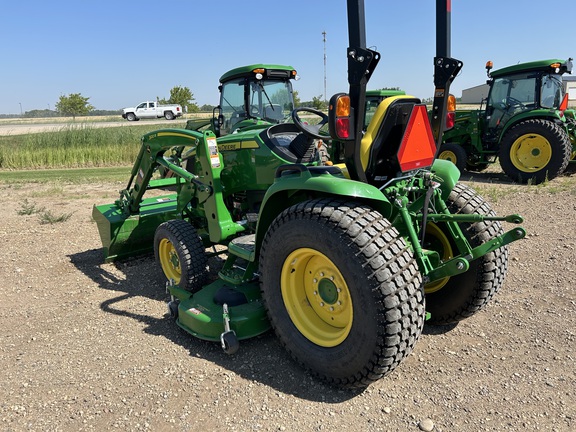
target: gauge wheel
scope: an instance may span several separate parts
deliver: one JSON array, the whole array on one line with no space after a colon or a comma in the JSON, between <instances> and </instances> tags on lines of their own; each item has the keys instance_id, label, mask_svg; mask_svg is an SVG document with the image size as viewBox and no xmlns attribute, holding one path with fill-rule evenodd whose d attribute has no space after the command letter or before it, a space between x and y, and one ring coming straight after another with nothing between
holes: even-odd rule
<instances>
[{"instance_id":1,"label":"gauge wheel","mask_svg":"<svg viewBox=\"0 0 576 432\"><path fill-rule=\"evenodd\" d=\"M208 278L208 262L204 246L194 227L186 221L177 219L164 222L158 227L155 234L154 243L155 258L161 268L163 273L168 280L172 280L181 288L193 292L200 290L206 283Z\"/></svg>"},{"instance_id":2,"label":"gauge wheel","mask_svg":"<svg viewBox=\"0 0 576 432\"><path fill-rule=\"evenodd\" d=\"M510 129L504 136L500 144L499 158L502 169L508 177L521 183L539 184L547 180L551 180L565 171L571 156L572 146L567 132L553 121L542 119L530 119L517 124Z\"/></svg>"},{"instance_id":3,"label":"gauge wheel","mask_svg":"<svg viewBox=\"0 0 576 432\"><path fill-rule=\"evenodd\" d=\"M430 282L424 286L427 309L431 316L428 322L432 324L450 324L468 318L484 308L500 289L504 281L508 265L508 247L504 246L498 249L470 262L470 268L464 273ZM478 214L496 216L494 212L486 201L472 189L458 182L446 201L451 214ZM458 249L447 225L441 222L427 224L424 248L438 252L441 261L445 261L459 254ZM471 247L475 247L481 245L504 232L501 223L497 221L484 221L472 223L461 223L460 228Z\"/></svg>"},{"instance_id":4,"label":"gauge wheel","mask_svg":"<svg viewBox=\"0 0 576 432\"><path fill-rule=\"evenodd\" d=\"M320 379L342 387L364 387L390 373L410 353L422 330L425 315L422 279L412 252L398 232L382 215L369 207L338 200L320 199L301 203L287 209L276 218L266 233L260 252L261 291L269 319L280 341L296 361Z\"/></svg>"},{"instance_id":5,"label":"gauge wheel","mask_svg":"<svg viewBox=\"0 0 576 432\"><path fill-rule=\"evenodd\" d=\"M465 171L467 159L467 155L466 151L463 147L458 144L449 142L441 145L439 154L438 155L438 159L443 159L452 162L461 172Z\"/></svg>"}]
</instances>

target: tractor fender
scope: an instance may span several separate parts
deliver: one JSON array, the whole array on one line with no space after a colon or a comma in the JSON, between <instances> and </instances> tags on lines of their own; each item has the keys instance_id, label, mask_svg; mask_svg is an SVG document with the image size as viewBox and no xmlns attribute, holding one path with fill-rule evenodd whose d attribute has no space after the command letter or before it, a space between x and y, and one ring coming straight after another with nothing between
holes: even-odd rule
<instances>
[{"instance_id":1,"label":"tractor fender","mask_svg":"<svg viewBox=\"0 0 576 432\"><path fill-rule=\"evenodd\" d=\"M431 170L435 175L441 179L440 184L441 195L444 200L446 200L459 180L461 174L457 167L451 162L447 160L441 159L436 159L433 163Z\"/></svg>"},{"instance_id":2,"label":"tractor fender","mask_svg":"<svg viewBox=\"0 0 576 432\"><path fill-rule=\"evenodd\" d=\"M320 197L341 197L366 204L387 218L391 216L393 206L385 195L377 188L368 184L346 178L341 175L334 175L326 173L318 174L313 174L303 166L302 172L277 177L274 183L268 188L261 206L256 231L255 253L258 257L260 247L265 234L275 218L288 207L307 200Z\"/></svg>"},{"instance_id":3,"label":"tractor fender","mask_svg":"<svg viewBox=\"0 0 576 432\"><path fill-rule=\"evenodd\" d=\"M548 120L556 123L565 127L566 120L563 118L561 118L557 111L546 109L537 109L518 114L507 121L499 136L498 142L500 142L506 133L510 129L517 124L525 120L534 119L539 119Z\"/></svg>"}]
</instances>

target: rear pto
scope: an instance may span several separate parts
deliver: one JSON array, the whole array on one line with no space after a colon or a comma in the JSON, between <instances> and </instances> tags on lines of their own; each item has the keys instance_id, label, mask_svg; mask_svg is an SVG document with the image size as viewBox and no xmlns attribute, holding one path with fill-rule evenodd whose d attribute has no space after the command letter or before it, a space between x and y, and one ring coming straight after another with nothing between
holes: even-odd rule
<instances>
[{"instance_id":1,"label":"rear pto","mask_svg":"<svg viewBox=\"0 0 576 432\"><path fill-rule=\"evenodd\" d=\"M292 109L292 122L267 122L263 111L275 104L272 92L260 92L261 102L241 128L222 130L236 113L246 114L251 89L265 89L267 80L277 77L290 92L291 69L272 67L248 76L265 81L253 83L245 75L238 84L242 101L238 106L224 95L212 122L183 129L165 129L146 134L128 186L114 204L95 206L93 214L98 226L108 261L153 250L168 280L169 311L181 328L202 340L220 341L226 353L236 352L240 340L255 336L273 328L282 344L299 364L321 379L342 387L364 387L390 373L412 350L421 333L427 313L435 324L453 323L466 318L483 308L503 284L508 262L508 244L526 235L520 226L505 233L500 221L520 223L520 216L497 217L486 202L472 190L459 182L459 171L448 161L434 159L442 132L449 88L462 63L449 57L449 15L445 1L437 0L439 36L435 70L436 96L430 125L425 105L413 97L402 95L386 98L377 109L363 134L367 83L381 55L366 48L363 0L348 0L350 46L347 50L350 92L332 97L328 116L312 109ZM325 165L317 151L318 139L342 142L345 164ZM209 280L207 247L224 248L227 258L216 280ZM144 199L145 191L173 186L177 192ZM158 167L173 172L172 178L152 179ZM301 121L302 113L319 117L316 126ZM224 96L231 107L227 114Z\"/></svg>"}]
</instances>

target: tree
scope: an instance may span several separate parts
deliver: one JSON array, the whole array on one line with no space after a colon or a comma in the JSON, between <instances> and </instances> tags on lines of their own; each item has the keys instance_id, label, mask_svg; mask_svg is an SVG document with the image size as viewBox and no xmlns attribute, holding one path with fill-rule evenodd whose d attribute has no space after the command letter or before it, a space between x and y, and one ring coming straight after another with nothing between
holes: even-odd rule
<instances>
[{"instance_id":1,"label":"tree","mask_svg":"<svg viewBox=\"0 0 576 432\"><path fill-rule=\"evenodd\" d=\"M323 99L321 94L320 96L314 97L313 96L312 104L313 108L318 110L322 110L327 108L327 105L325 101Z\"/></svg>"},{"instance_id":2,"label":"tree","mask_svg":"<svg viewBox=\"0 0 576 432\"><path fill-rule=\"evenodd\" d=\"M161 103L178 104L182 106L187 112L198 112L200 109L197 104L193 102L195 100L192 93L188 87L174 86L170 91L170 96L168 101L162 100L158 101Z\"/></svg>"},{"instance_id":3,"label":"tree","mask_svg":"<svg viewBox=\"0 0 576 432\"><path fill-rule=\"evenodd\" d=\"M294 107L298 107L301 105L301 101L299 96L298 91L294 90L293 93Z\"/></svg>"},{"instance_id":4,"label":"tree","mask_svg":"<svg viewBox=\"0 0 576 432\"><path fill-rule=\"evenodd\" d=\"M58 101L55 106L56 110L65 116L72 116L74 120L76 116L83 115L87 114L95 108L92 105L88 103L89 97L84 97L79 93L74 93L67 96L61 95Z\"/></svg>"}]
</instances>

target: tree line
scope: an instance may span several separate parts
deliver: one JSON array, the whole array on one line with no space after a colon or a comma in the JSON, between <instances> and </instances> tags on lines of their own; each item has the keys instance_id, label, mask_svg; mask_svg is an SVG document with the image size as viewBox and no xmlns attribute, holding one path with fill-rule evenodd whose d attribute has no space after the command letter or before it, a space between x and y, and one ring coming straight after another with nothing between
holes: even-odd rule
<instances>
[{"instance_id":1,"label":"tree line","mask_svg":"<svg viewBox=\"0 0 576 432\"><path fill-rule=\"evenodd\" d=\"M55 110L48 109L27 111L22 115L0 115L5 118L12 117L25 117L32 118L68 116L66 117L87 116L112 115L119 115L123 112L120 110L96 110L89 102L90 97L86 97L79 93L73 93L66 95L61 95L55 106ZM158 104L178 104L182 106L185 111L190 113L201 112L212 112L216 106L207 104L200 106L194 102L194 95L188 87L182 86L176 86L171 89L169 98L157 98ZM316 96L310 101L301 101L297 91L293 92L295 107L308 107L320 110L324 110L328 108L328 102L323 99L322 95Z\"/></svg>"}]
</instances>

